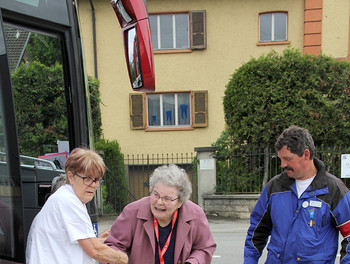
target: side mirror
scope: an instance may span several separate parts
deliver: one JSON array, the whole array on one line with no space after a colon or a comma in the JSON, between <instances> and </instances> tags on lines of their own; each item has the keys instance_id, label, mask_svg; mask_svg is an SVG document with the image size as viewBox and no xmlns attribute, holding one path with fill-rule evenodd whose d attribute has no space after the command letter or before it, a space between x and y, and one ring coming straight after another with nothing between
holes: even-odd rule
<instances>
[{"instance_id":1,"label":"side mirror","mask_svg":"<svg viewBox=\"0 0 350 264\"><path fill-rule=\"evenodd\" d=\"M155 90L154 64L153 59L153 49L150 28L146 6L144 0L112 0L111 3L119 22L123 32L125 54L131 86L133 90L151 92Z\"/></svg>"}]
</instances>

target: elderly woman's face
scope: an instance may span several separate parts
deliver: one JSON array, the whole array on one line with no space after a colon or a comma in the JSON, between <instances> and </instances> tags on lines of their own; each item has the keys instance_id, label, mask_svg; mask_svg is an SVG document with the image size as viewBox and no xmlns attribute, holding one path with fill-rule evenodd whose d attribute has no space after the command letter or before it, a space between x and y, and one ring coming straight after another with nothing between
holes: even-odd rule
<instances>
[{"instance_id":1,"label":"elderly woman's face","mask_svg":"<svg viewBox=\"0 0 350 264\"><path fill-rule=\"evenodd\" d=\"M155 216L161 226L165 226L169 224L172 220L172 216L176 209L180 208L182 205L184 203L178 200L178 191L176 187L171 187L159 181L155 186L150 196L150 205L153 216Z\"/></svg>"},{"instance_id":2,"label":"elderly woman's face","mask_svg":"<svg viewBox=\"0 0 350 264\"><path fill-rule=\"evenodd\" d=\"M84 183L84 179L82 178L89 177L93 179L95 178L91 175L85 175L81 173L73 174L70 170L67 174L70 183L75 193L82 203L85 204L93 199L94 196L98 186L98 181L94 182L90 185L89 186Z\"/></svg>"}]
</instances>

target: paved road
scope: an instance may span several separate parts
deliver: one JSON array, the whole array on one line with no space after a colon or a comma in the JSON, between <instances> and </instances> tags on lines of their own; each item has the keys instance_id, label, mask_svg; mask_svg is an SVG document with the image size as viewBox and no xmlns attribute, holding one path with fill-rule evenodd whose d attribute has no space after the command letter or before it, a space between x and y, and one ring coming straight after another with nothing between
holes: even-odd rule
<instances>
[{"instance_id":1,"label":"paved road","mask_svg":"<svg viewBox=\"0 0 350 264\"><path fill-rule=\"evenodd\" d=\"M212 260L212 264L243 263L243 255L244 243L247 230L249 226L249 220L237 220L213 217L208 217L209 224L214 238L217 244L217 248L215 252Z\"/></svg>"},{"instance_id":2,"label":"paved road","mask_svg":"<svg viewBox=\"0 0 350 264\"><path fill-rule=\"evenodd\" d=\"M239 264L243 263L243 259L244 243L247 230L249 226L249 219L234 219L222 218L213 216L209 216L208 219L209 225L214 238L217 244L217 248L214 254L211 264ZM114 221L116 217L112 216L113 217L101 217L98 224L99 232L100 234L110 228ZM264 250L263 256L260 258L259 263L260 264L264 263L266 259L266 250ZM339 253L335 262L335 263L339 263Z\"/></svg>"}]
</instances>

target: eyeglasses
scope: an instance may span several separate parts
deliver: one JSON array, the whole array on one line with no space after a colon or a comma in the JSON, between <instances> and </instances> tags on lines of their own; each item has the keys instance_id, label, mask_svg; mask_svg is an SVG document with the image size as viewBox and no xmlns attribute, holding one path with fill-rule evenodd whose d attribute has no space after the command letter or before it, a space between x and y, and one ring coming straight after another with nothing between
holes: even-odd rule
<instances>
[{"instance_id":1,"label":"eyeglasses","mask_svg":"<svg viewBox=\"0 0 350 264\"><path fill-rule=\"evenodd\" d=\"M170 204L174 201L178 199L179 198L171 199L170 197L164 196L166 197L161 197L158 193L154 192L151 192L150 195L151 199L155 202L157 202L160 198L161 200L165 205L169 205Z\"/></svg>"},{"instance_id":2,"label":"eyeglasses","mask_svg":"<svg viewBox=\"0 0 350 264\"><path fill-rule=\"evenodd\" d=\"M84 177L78 174L79 173L75 173L73 174L77 176L82 179L83 179L83 183L88 186L91 186L94 182L96 186L102 185L104 182L101 178L97 178L93 179L89 177Z\"/></svg>"}]
</instances>

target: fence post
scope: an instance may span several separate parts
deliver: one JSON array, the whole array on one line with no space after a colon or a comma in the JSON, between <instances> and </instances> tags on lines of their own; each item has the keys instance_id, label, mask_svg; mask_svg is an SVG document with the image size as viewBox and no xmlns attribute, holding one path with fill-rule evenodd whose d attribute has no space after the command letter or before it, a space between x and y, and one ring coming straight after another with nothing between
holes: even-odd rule
<instances>
[{"instance_id":1,"label":"fence post","mask_svg":"<svg viewBox=\"0 0 350 264\"><path fill-rule=\"evenodd\" d=\"M97 204L97 211L99 216L102 216L103 214L103 198L102 191L102 187L101 185L97 188L95 197ZM103 158L104 158L104 151L100 150L96 150L97 153Z\"/></svg>"},{"instance_id":2,"label":"fence post","mask_svg":"<svg viewBox=\"0 0 350 264\"><path fill-rule=\"evenodd\" d=\"M215 153L216 147L198 147L194 149L197 153L197 158L198 192L198 205L204 209L204 203L203 196L209 194L215 194L216 178L216 164Z\"/></svg>"}]
</instances>

